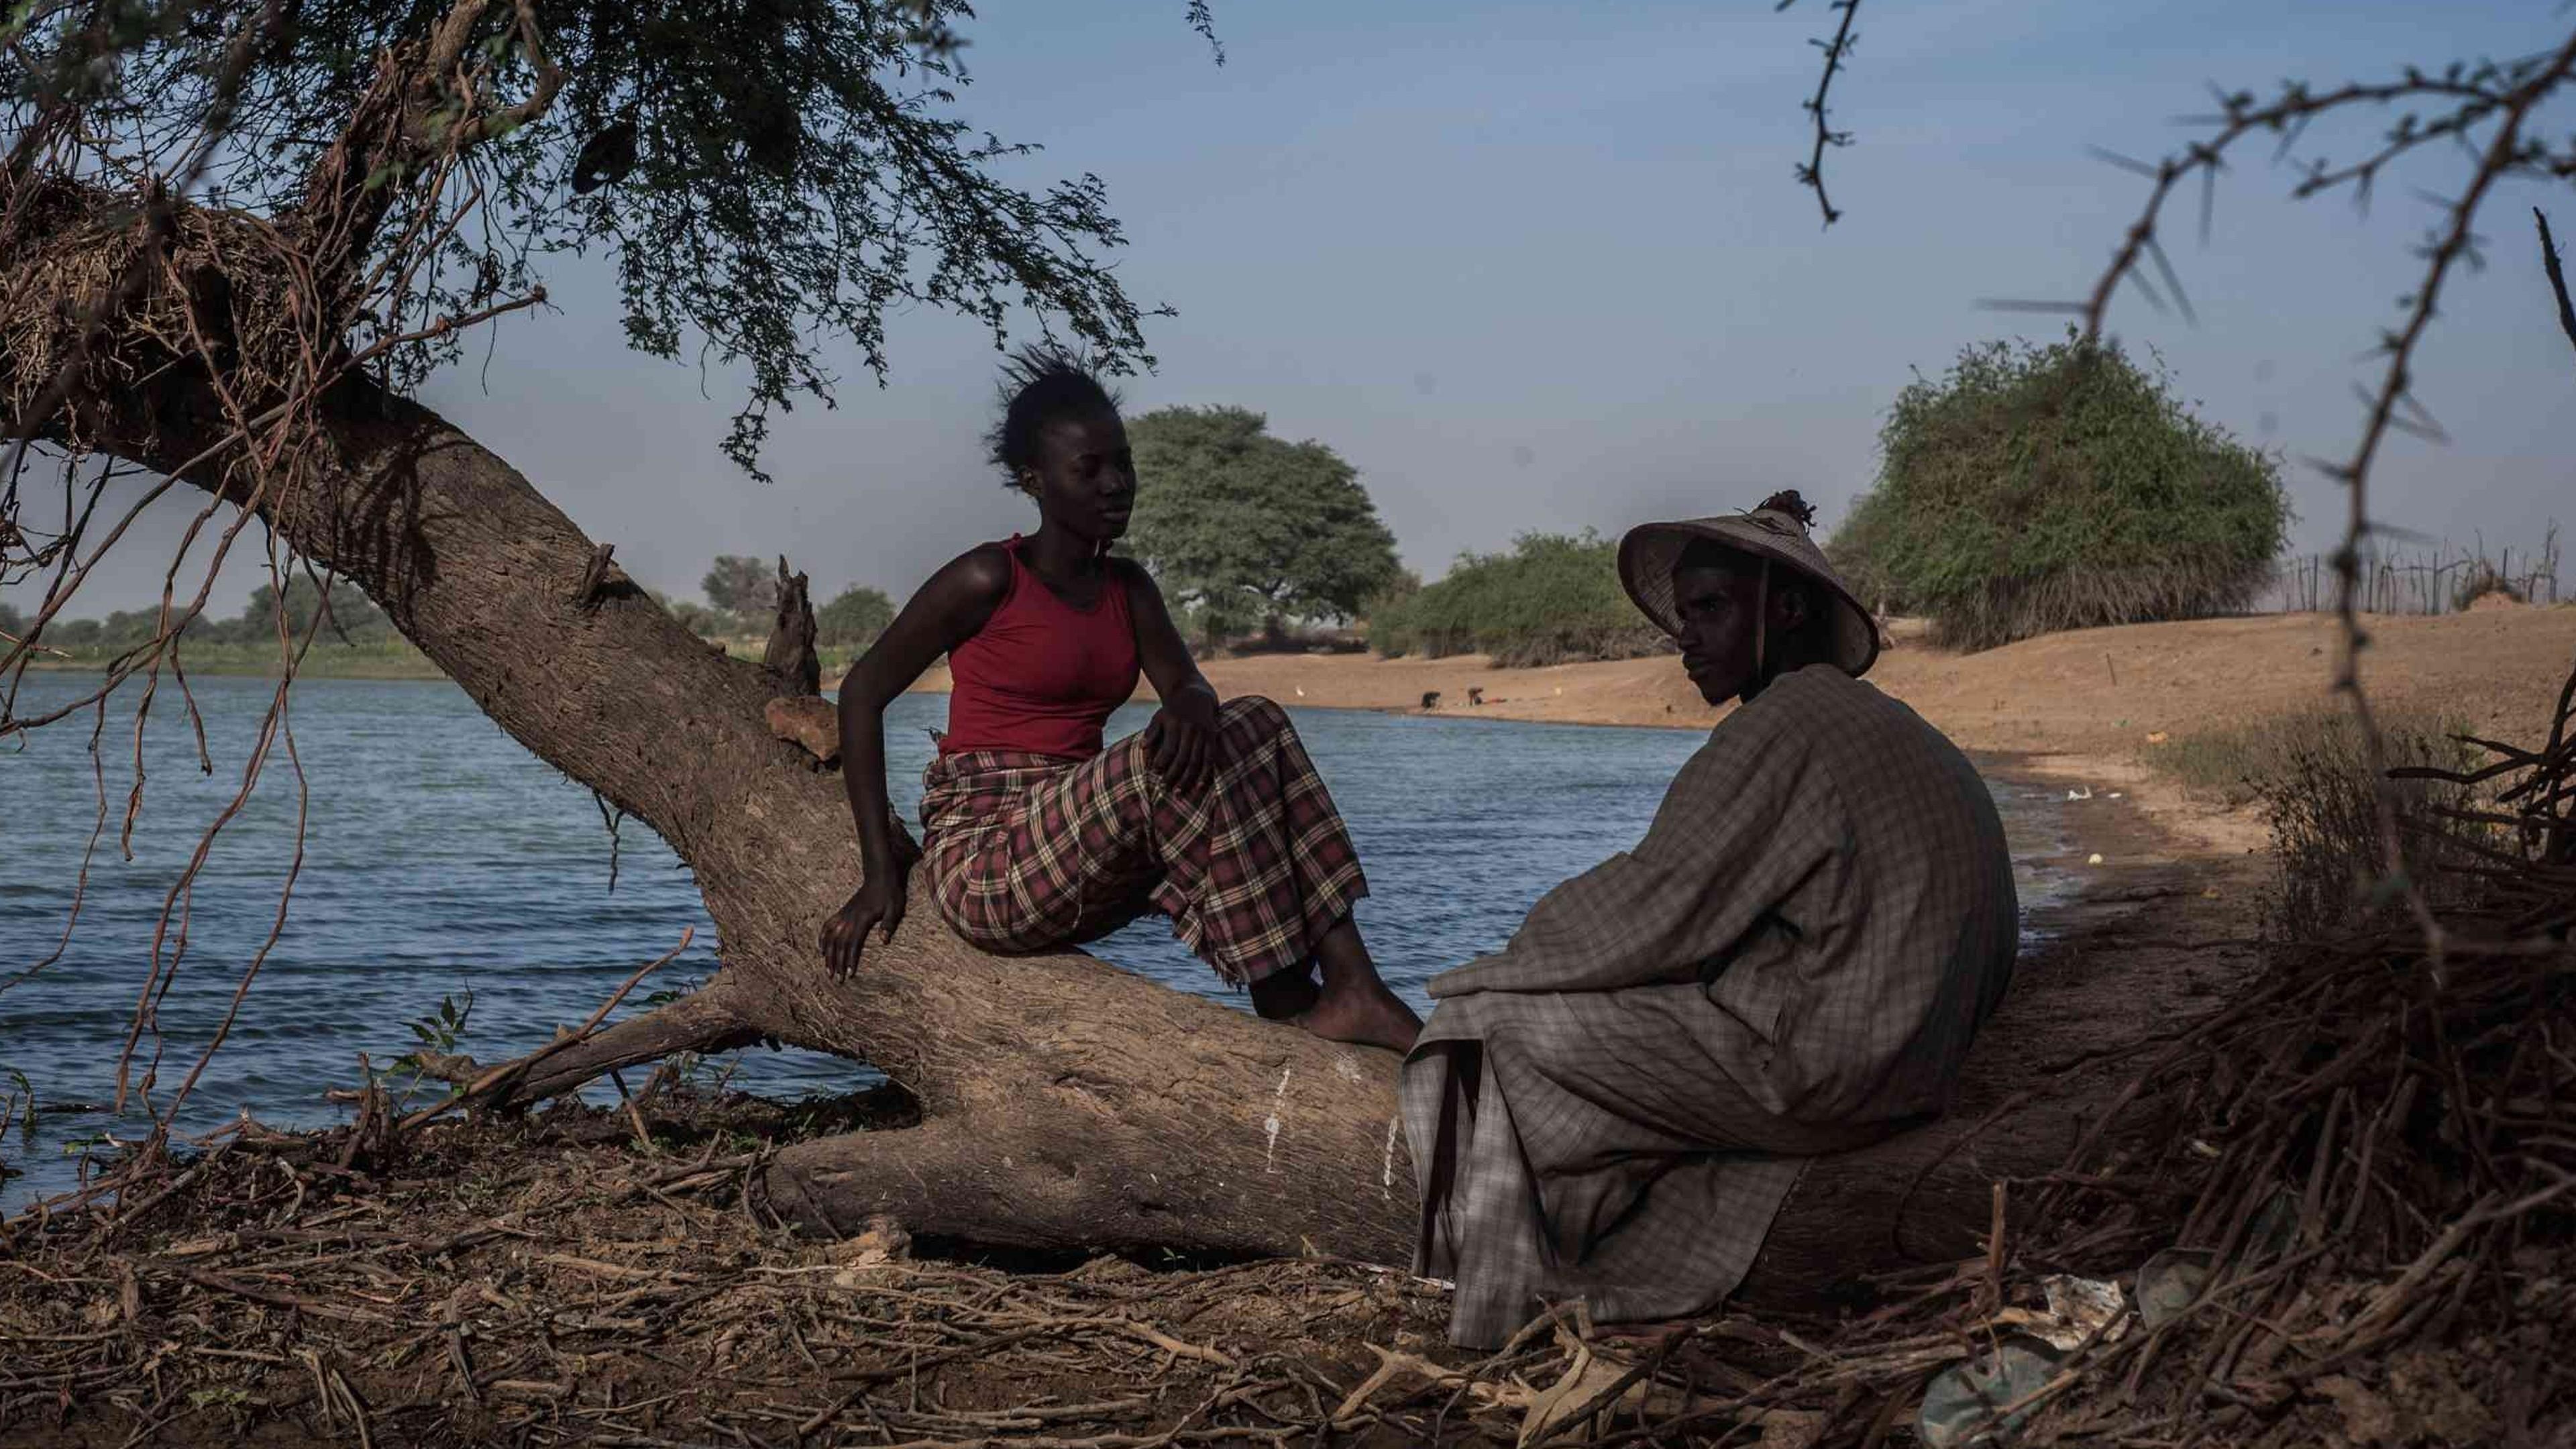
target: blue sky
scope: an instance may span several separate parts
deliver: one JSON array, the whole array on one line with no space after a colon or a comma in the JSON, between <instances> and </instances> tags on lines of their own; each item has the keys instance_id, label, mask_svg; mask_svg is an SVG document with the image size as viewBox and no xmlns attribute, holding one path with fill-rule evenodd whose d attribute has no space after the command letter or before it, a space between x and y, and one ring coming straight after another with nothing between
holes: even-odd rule
<instances>
[{"instance_id":1,"label":"blue sky","mask_svg":"<svg viewBox=\"0 0 2576 1449\"><path fill-rule=\"evenodd\" d=\"M1160 368L1126 385L1131 412L1176 402L1260 408L1283 436L1323 440L1359 466L1409 563L1426 575L1529 529L1617 531L1639 520L1748 505L1778 486L1800 487L1832 523L1875 471L1877 429L1898 388L1982 338L2051 335L2055 319L1980 310L1979 298L2081 296L2143 200L2143 182L2087 155L2089 145L2149 158L2182 142L2212 83L2267 92L2286 75L2332 81L2554 44L2569 20L2552 5L2323 3L2111 5L1994 0L1867 0L1834 117L1857 141L1828 159L1841 222L1827 231L1791 170L1804 156L1823 0L1581 5L1217 1L1222 69L1172 1L1074 4L989 0L971 26L962 116L1047 150L1015 175L1099 174L1131 239L1119 262L1134 296L1178 309L1148 331ZM715 450L737 395L723 378L626 354L603 277L575 265L552 278L557 311L502 321L493 364L438 378L427 399L516 465L648 584L688 594L714 552L787 553L823 594L855 580L903 593L954 552L1029 521L977 458L997 361L980 326L925 311L895 320L891 385L879 390L842 347L843 405L778 420L766 486L736 474ZM2361 417L2351 387L2416 274L2410 253L2436 216L2411 188L2456 186L2458 155L2439 151L2385 185L2367 217L2342 200L2287 201L2291 177L2252 148L2221 186L2211 243L2199 245L2188 208L2168 243L2200 316L2195 328L2127 296L2113 316L2123 342L2161 351L2183 393L2242 438L2286 453L2302 548L2329 541L2341 520L2340 492L2298 459L2348 453ZM2536 262L2528 207L2547 203L2576 238L2576 194L2505 187L2485 213L2491 265L2458 276L2420 366L2419 395L2455 439L2447 448L2398 439L2378 473L2379 515L2428 536L2526 546L2554 516L2576 523L2576 353L2558 330ZM175 508L85 600L92 614L158 593L156 551L185 521ZM2313 132L2300 154L2353 158L2384 118ZM234 569L214 606L234 609L255 578ZM2561 105L2545 129L2576 127L2576 105Z\"/></svg>"}]
</instances>

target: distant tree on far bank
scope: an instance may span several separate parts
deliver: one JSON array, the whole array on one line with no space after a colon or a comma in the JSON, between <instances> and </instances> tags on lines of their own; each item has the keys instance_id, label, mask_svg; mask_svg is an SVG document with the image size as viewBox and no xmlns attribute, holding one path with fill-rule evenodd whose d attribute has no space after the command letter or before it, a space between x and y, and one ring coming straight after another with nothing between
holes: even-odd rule
<instances>
[{"instance_id":1,"label":"distant tree on far bank","mask_svg":"<svg viewBox=\"0 0 2576 1449\"><path fill-rule=\"evenodd\" d=\"M395 636L391 621L356 586L341 579L333 582L329 594L329 616L316 636L316 645L328 642L368 644L386 641ZM275 585L264 584L255 589L241 615L229 627L242 643L274 635L279 592ZM323 595L315 582L299 574L289 578L284 593L284 616L292 636L299 640L310 630Z\"/></svg>"},{"instance_id":2,"label":"distant tree on far bank","mask_svg":"<svg viewBox=\"0 0 2576 1449\"><path fill-rule=\"evenodd\" d=\"M1510 553L1462 555L1442 579L1373 606L1369 621L1370 646L1390 658L1417 651L1434 658L1463 653L1486 653L1503 667L1538 666L1584 659L1630 658L1668 651L1671 643L1627 599L1616 575L1616 543L1588 530L1578 537L1540 533L1522 534Z\"/></svg>"},{"instance_id":3,"label":"distant tree on far bank","mask_svg":"<svg viewBox=\"0 0 2576 1449\"><path fill-rule=\"evenodd\" d=\"M1265 415L1236 407L1175 407L1144 414L1126 425L1137 463L1139 490L1126 549L1152 571L1166 594L1192 615L1208 646L1284 619L1349 620L1401 574L1394 543L1353 467L1321 442L1290 443L1267 434Z\"/></svg>"},{"instance_id":4,"label":"distant tree on far bank","mask_svg":"<svg viewBox=\"0 0 2576 1449\"><path fill-rule=\"evenodd\" d=\"M1948 375L1904 388L1881 432L1882 472L1830 546L1867 598L1871 589L1931 617L1936 642L1977 650L2056 630L2212 615L2242 608L2264 587L2283 542L2289 512L2276 461L2190 413L2160 364L2149 374L2113 345L2088 344L2070 333L2069 340L2045 346L1993 343L1965 349Z\"/></svg>"},{"instance_id":5,"label":"distant tree on far bank","mask_svg":"<svg viewBox=\"0 0 2576 1449\"><path fill-rule=\"evenodd\" d=\"M713 608L746 621L757 621L764 631L777 603L777 581L773 563L751 556L717 555L701 583L702 589Z\"/></svg>"},{"instance_id":6,"label":"distant tree on far bank","mask_svg":"<svg viewBox=\"0 0 2576 1449\"><path fill-rule=\"evenodd\" d=\"M314 649L328 650L346 645L409 652L387 616L352 583L335 580L329 594L329 616L316 632L313 624L323 596L318 584L299 573L289 578L284 593L284 623L298 648L310 632ZM46 627L47 644L79 655L108 655L142 646L159 636L163 624L158 606L114 611L103 618L57 619ZM273 583L257 587L239 614L228 619L201 615L189 623L181 637L188 645L246 648L273 658L278 638L280 593ZM0 629L17 635L21 623L8 606L0 604Z\"/></svg>"},{"instance_id":7,"label":"distant tree on far bank","mask_svg":"<svg viewBox=\"0 0 2576 1449\"><path fill-rule=\"evenodd\" d=\"M889 596L879 589L854 584L846 588L816 612L817 643L824 646L867 646L893 620L894 606Z\"/></svg>"}]
</instances>

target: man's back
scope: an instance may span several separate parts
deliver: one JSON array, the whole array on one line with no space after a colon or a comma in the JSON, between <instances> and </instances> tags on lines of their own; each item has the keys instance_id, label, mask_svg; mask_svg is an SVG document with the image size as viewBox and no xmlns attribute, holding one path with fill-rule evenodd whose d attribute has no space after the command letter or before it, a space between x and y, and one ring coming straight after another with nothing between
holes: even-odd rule
<instances>
[{"instance_id":1,"label":"man's back","mask_svg":"<svg viewBox=\"0 0 2576 1449\"><path fill-rule=\"evenodd\" d=\"M1761 1030L1774 1048L1747 1086L1796 1119L1850 1123L1897 1120L1939 1110L1974 1028L2002 997L2018 942L2018 906L2001 822L1984 781L1957 747L1902 703L1828 666L1785 674L1718 729L1757 735L1731 749L1757 762L1745 768L1791 772L1802 782L1796 808L1825 845L1821 860L1771 908L1773 920L1709 972L1711 1001Z\"/></svg>"}]
</instances>

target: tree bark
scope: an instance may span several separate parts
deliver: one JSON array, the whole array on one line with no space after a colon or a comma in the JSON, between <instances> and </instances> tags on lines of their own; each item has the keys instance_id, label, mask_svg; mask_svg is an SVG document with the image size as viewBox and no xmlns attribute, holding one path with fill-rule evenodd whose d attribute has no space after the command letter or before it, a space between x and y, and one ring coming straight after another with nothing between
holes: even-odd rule
<instances>
[{"instance_id":1,"label":"tree bark","mask_svg":"<svg viewBox=\"0 0 2576 1449\"><path fill-rule=\"evenodd\" d=\"M1395 1110L1393 1054L1330 1044L1073 953L1002 959L969 948L944 927L919 875L907 923L892 943L871 943L857 980L832 981L815 950L819 925L858 885L860 858L840 784L768 727L771 674L699 641L621 573L514 469L426 408L352 380L326 401L311 467L260 512L295 548L353 580L510 735L662 836L694 871L720 935L720 972L699 995L623 1023L540 1065L521 1095L559 1094L612 1067L766 1037L874 1064L919 1100L919 1127L810 1141L782 1153L768 1173L770 1199L799 1220L832 1232L889 1211L923 1234L1027 1247L1329 1254L1401 1265L1413 1249L1416 1193ZM2029 973L1979 1048L1956 1116L1881 1147L1814 1166L1747 1289L1758 1302L1812 1304L1853 1274L1927 1255L1956 1256L1985 1229L1992 1178L2054 1169L2073 1137L2079 1103L2102 1095L2099 1070L2061 1084L2050 1065L2100 1053L2104 1018L2065 971ZM220 441L223 416L187 368L166 368L147 386L87 404L82 432L132 461L169 472ZM1957 1152L1987 1110L2021 1092L2037 1103ZM2129 994L2126 1029L2152 1030L2163 999ZM199 463L181 476L241 496L220 466ZM1936 1159L1942 1165L1910 1194L1905 1183Z\"/></svg>"}]
</instances>

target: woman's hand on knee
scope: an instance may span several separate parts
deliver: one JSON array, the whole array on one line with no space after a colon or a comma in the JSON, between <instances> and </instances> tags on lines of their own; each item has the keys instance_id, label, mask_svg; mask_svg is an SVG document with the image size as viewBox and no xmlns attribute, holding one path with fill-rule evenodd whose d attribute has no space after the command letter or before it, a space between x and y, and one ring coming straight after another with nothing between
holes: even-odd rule
<instances>
[{"instance_id":1,"label":"woman's hand on knee","mask_svg":"<svg viewBox=\"0 0 2576 1449\"><path fill-rule=\"evenodd\" d=\"M1145 731L1149 762L1158 777L1174 792L1194 796L1211 780L1217 761L1217 731L1213 698L1194 690L1184 692L1160 709Z\"/></svg>"},{"instance_id":2,"label":"woman's hand on knee","mask_svg":"<svg viewBox=\"0 0 2576 1449\"><path fill-rule=\"evenodd\" d=\"M880 928L882 941L890 942L905 913L909 862L904 862L880 876L872 876L862 884L845 905L828 918L820 934L820 944L828 971L835 979L847 979L857 971L869 931Z\"/></svg>"}]
</instances>

